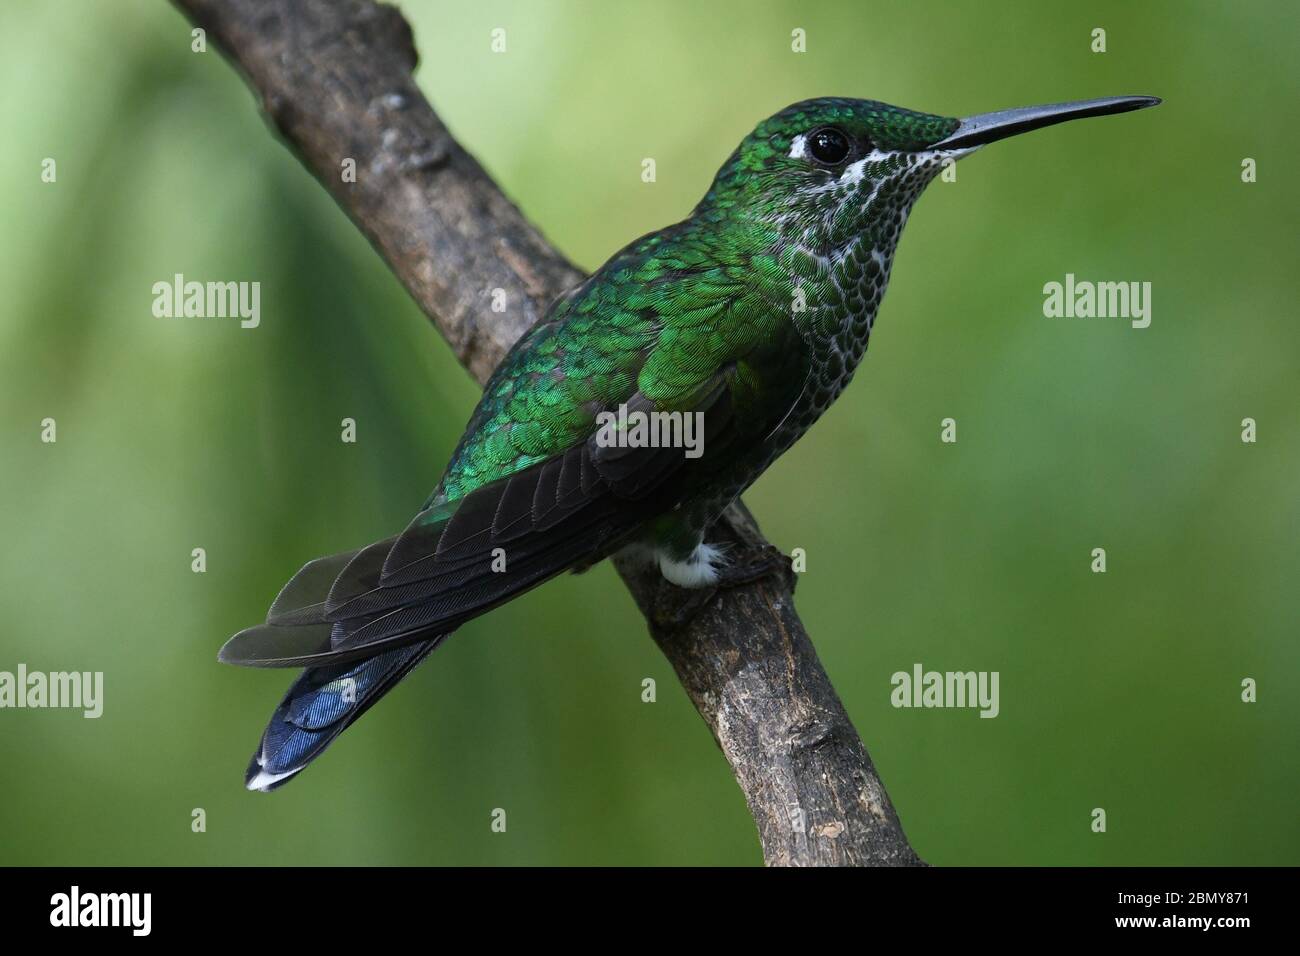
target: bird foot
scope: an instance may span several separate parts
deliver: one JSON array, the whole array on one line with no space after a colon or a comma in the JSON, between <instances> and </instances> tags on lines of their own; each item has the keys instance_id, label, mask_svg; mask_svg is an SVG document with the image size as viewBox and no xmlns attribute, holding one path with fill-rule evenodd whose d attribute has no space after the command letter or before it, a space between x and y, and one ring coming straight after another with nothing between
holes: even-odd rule
<instances>
[{"instance_id":1,"label":"bird foot","mask_svg":"<svg viewBox=\"0 0 1300 956\"><path fill-rule=\"evenodd\" d=\"M770 576L783 576L793 591L797 577L794 571L791 558L773 545L768 544L761 547L733 552L735 558L720 570L715 584L716 588L732 588L750 584Z\"/></svg>"},{"instance_id":2,"label":"bird foot","mask_svg":"<svg viewBox=\"0 0 1300 956\"><path fill-rule=\"evenodd\" d=\"M653 617L655 624L661 628L674 631L685 627L708 606L718 593L718 588L687 589L669 585L659 587L654 600Z\"/></svg>"},{"instance_id":3,"label":"bird foot","mask_svg":"<svg viewBox=\"0 0 1300 956\"><path fill-rule=\"evenodd\" d=\"M715 580L710 586L696 589L671 586L661 587L656 596L653 611L654 622L661 627L675 630L686 626L708 606L721 591L751 584L768 577L784 577L793 592L797 578L790 557L770 544L759 548L733 551L729 553L729 562L718 569Z\"/></svg>"}]
</instances>

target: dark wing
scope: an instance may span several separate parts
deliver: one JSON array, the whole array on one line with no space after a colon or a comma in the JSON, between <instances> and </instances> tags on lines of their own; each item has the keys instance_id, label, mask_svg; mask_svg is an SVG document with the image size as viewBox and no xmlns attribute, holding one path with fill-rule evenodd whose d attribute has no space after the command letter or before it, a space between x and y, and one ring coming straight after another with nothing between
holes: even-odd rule
<instances>
[{"instance_id":1,"label":"dark wing","mask_svg":"<svg viewBox=\"0 0 1300 956\"><path fill-rule=\"evenodd\" d=\"M345 663L448 632L485 611L571 567L605 555L647 519L672 504L683 470L695 464L677 447L604 447L593 436L560 454L478 488L456 502L437 504L419 513L402 534L354 551L311 561L287 583L271 607L266 623L237 633L220 651L221 661L248 666L295 667ZM704 413L704 444L723 443L732 422L730 393L725 375L718 375L692 410ZM629 404L629 411L651 407L639 394Z\"/></svg>"},{"instance_id":2,"label":"dark wing","mask_svg":"<svg viewBox=\"0 0 1300 956\"><path fill-rule=\"evenodd\" d=\"M313 666L351 661L434 637L575 565L588 563L613 551L648 519L673 506L701 475L763 437L787 411L807 368L802 342L767 287L777 278L773 265L744 260L720 264L685 234L674 244L653 236L635 244L600 270L606 281L591 280L557 305L550 316L521 340L496 370L435 494L402 534L369 547L309 563L283 588L264 624L236 634L220 652L222 661L253 666ZM680 447L601 447L595 417L624 403L630 410L703 413L704 456L689 460Z\"/></svg>"}]
</instances>

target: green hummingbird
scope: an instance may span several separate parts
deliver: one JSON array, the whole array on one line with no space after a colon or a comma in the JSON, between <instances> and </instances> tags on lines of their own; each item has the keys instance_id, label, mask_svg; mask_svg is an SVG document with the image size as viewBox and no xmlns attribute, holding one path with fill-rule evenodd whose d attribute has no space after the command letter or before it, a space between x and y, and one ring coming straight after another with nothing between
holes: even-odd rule
<instances>
[{"instance_id":1,"label":"green hummingbird","mask_svg":"<svg viewBox=\"0 0 1300 956\"><path fill-rule=\"evenodd\" d=\"M655 564L670 583L688 588L719 588L753 574L706 540L718 516L819 418L845 388L864 355L902 229L919 194L946 165L996 140L1063 121L1145 108L1161 102L1152 96L1123 96L950 118L859 99L821 98L796 103L759 123L721 167L707 193L685 220L633 241L554 305L506 355L488 382L438 485L404 532L360 549L309 562L282 588L263 624L239 632L221 648L220 661L248 666L305 668L275 711L245 776L249 790L273 790L296 774L463 623L566 570L584 568L623 549Z\"/></svg>"}]
</instances>

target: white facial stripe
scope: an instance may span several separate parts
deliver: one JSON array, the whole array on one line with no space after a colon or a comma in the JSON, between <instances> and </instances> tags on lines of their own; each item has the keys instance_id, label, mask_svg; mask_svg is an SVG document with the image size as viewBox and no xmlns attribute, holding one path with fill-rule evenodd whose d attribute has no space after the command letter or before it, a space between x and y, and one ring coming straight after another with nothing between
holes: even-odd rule
<instances>
[{"instance_id":1,"label":"white facial stripe","mask_svg":"<svg viewBox=\"0 0 1300 956\"><path fill-rule=\"evenodd\" d=\"M847 200L866 177L867 166L876 167L900 156L906 157L903 161L887 172L874 173L870 195L860 201L867 208L874 202L881 187L913 173L919 165L936 159L941 161L961 159L983 147L976 146L967 148L921 150L910 153L873 149L861 158L845 167L840 176L814 185L801 186L786 202L792 206L798 206L826 193L844 193ZM803 136L798 136L792 146L791 156L797 149L806 154L806 144ZM827 220L836 213L832 210L825 213Z\"/></svg>"},{"instance_id":2,"label":"white facial stripe","mask_svg":"<svg viewBox=\"0 0 1300 956\"><path fill-rule=\"evenodd\" d=\"M866 157L851 164L845 169L840 178L841 184L857 184L863 177L865 166L869 161Z\"/></svg>"},{"instance_id":3,"label":"white facial stripe","mask_svg":"<svg viewBox=\"0 0 1300 956\"><path fill-rule=\"evenodd\" d=\"M855 185L862 180L866 166L886 161L891 157L891 153L873 149L868 155L846 167L840 178L840 183L847 185L851 184Z\"/></svg>"},{"instance_id":4,"label":"white facial stripe","mask_svg":"<svg viewBox=\"0 0 1300 956\"><path fill-rule=\"evenodd\" d=\"M790 159L802 159L806 157L806 138L802 133L794 137L789 155Z\"/></svg>"}]
</instances>

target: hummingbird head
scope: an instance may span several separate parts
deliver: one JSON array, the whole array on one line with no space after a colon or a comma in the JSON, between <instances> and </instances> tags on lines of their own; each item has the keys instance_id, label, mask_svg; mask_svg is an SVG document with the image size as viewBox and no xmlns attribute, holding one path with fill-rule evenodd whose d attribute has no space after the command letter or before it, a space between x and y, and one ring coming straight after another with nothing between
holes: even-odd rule
<instances>
[{"instance_id":1,"label":"hummingbird head","mask_svg":"<svg viewBox=\"0 0 1300 956\"><path fill-rule=\"evenodd\" d=\"M1160 102L1157 98L1129 96L1009 110L960 119L918 112L870 100L821 98L796 103L758 124L723 166L694 215L763 226L757 230L782 262L807 279L833 268L849 251L863 247L888 261L910 209L926 185L949 164L998 139L1072 119L1143 108Z\"/></svg>"}]
</instances>

